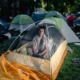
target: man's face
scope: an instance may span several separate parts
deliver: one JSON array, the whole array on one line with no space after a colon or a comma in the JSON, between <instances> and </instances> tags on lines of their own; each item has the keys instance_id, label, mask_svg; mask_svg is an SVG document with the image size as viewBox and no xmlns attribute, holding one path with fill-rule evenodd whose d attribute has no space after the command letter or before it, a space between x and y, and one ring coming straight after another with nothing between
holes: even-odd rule
<instances>
[{"instance_id":1,"label":"man's face","mask_svg":"<svg viewBox=\"0 0 80 80\"><path fill-rule=\"evenodd\" d=\"M39 31L39 35L42 36L44 35L44 29L40 29Z\"/></svg>"}]
</instances>

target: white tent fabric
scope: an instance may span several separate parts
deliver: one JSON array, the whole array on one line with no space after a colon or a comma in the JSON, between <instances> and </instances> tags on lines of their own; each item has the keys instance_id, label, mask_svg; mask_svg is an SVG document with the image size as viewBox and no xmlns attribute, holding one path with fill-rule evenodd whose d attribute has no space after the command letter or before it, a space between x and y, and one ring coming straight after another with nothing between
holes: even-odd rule
<instances>
[{"instance_id":1,"label":"white tent fabric","mask_svg":"<svg viewBox=\"0 0 80 80\"><path fill-rule=\"evenodd\" d=\"M34 22L33 24L25 25L21 25L11 24L10 28L8 29L10 30L14 29L15 31L20 30L20 32L24 32L23 31L30 28L36 24Z\"/></svg>"},{"instance_id":2,"label":"white tent fabric","mask_svg":"<svg viewBox=\"0 0 80 80\"><path fill-rule=\"evenodd\" d=\"M63 34L68 42L68 43L79 42L80 42L80 40L79 39L71 29L63 19L62 22L63 20L62 25L62 30Z\"/></svg>"},{"instance_id":3,"label":"white tent fabric","mask_svg":"<svg viewBox=\"0 0 80 80\"><path fill-rule=\"evenodd\" d=\"M18 30L20 30L20 32L24 31L24 29L29 25L19 25L11 24L11 25L9 29L10 30L12 30L13 29L17 31Z\"/></svg>"},{"instance_id":4,"label":"white tent fabric","mask_svg":"<svg viewBox=\"0 0 80 80\"><path fill-rule=\"evenodd\" d=\"M11 38L11 33L7 32L8 33L2 34L8 37L9 38Z\"/></svg>"}]
</instances>

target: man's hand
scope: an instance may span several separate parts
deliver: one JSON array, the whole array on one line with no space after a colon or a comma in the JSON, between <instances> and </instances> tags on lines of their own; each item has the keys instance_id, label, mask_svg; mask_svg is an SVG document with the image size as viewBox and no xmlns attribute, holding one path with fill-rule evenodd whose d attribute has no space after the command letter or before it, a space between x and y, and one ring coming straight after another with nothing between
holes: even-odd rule
<instances>
[{"instance_id":1,"label":"man's hand","mask_svg":"<svg viewBox=\"0 0 80 80\"><path fill-rule=\"evenodd\" d=\"M41 53L37 54L41 57L44 55Z\"/></svg>"}]
</instances>

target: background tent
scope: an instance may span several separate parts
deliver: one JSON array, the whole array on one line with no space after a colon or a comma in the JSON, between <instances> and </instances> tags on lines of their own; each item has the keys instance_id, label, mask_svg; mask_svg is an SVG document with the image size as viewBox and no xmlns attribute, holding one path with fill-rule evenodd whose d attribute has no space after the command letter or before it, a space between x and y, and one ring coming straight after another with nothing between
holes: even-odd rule
<instances>
[{"instance_id":1,"label":"background tent","mask_svg":"<svg viewBox=\"0 0 80 80\"><path fill-rule=\"evenodd\" d=\"M78 17L80 17L80 12L77 12L76 15Z\"/></svg>"},{"instance_id":2,"label":"background tent","mask_svg":"<svg viewBox=\"0 0 80 80\"><path fill-rule=\"evenodd\" d=\"M0 33L2 34L6 32L9 27L8 24L1 19L0 20Z\"/></svg>"},{"instance_id":3,"label":"background tent","mask_svg":"<svg viewBox=\"0 0 80 80\"><path fill-rule=\"evenodd\" d=\"M71 28L74 28L74 20L76 20L76 16L75 18L74 14L69 15L66 19L66 21Z\"/></svg>"},{"instance_id":4,"label":"background tent","mask_svg":"<svg viewBox=\"0 0 80 80\"><path fill-rule=\"evenodd\" d=\"M65 18L60 12L56 11L51 11L47 12L47 13L45 17L46 18L51 17L55 17L65 19Z\"/></svg>"},{"instance_id":5,"label":"background tent","mask_svg":"<svg viewBox=\"0 0 80 80\"><path fill-rule=\"evenodd\" d=\"M75 16L71 14L71 15L66 18L66 21L73 20L77 19L76 18Z\"/></svg>"},{"instance_id":6,"label":"background tent","mask_svg":"<svg viewBox=\"0 0 80 80\"><path fill-rule=\"evenodd\" d=\"M76 20L74 22L74 27L75 25L74 30L76 32L80 32L80 17L76 18Z\"/></svg>"},{"instance_id":7,"label":"background tent","mask_svg":"<svg viewBox=\"0 0 80 80\"><path fill-rule=\"evenodd\" d=\"M44 19L44 18L46 14L46 12L42 11L35 11L37 12L33 12L31 18L32 16L32 18L34 22L39 21L43 19Z\"/></svg>"},{"instance_id":8,"label":"background tent","mask_svg":"<svg viewBox=\"0 0 80 80\"><path fill-rule=\"evenodd\" d=\"M15 17L14 18L11 23L9 30L16 29L14 30L19 30L21 32L25 30L28 25L33 23L33 20L27 15L18 15Z\"/></svg>"}]
</instances>

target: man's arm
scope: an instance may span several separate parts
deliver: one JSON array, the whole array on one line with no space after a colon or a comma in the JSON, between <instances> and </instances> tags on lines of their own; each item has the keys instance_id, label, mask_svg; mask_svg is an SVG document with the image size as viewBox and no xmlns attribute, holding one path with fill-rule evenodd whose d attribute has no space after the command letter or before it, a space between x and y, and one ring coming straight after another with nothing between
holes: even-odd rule
<instances>
[{"instance_id":1,"label":"man's arm","mask_svg":"<svg viewBox=\"0 0 80 80\"><path fill-rule=\"evenodd\" d=\"M41 56L47 53L48 52L47 48L40 54L39 55Z\"/></svg>"},{"instance_id":2,"label":"man's arm","mask_svg":"<svg viewBox=\"0 0 80 80\"><path fill-rule=\"evenodd\" d=\"M33 54L36 54L36 37L34 37L32 41L32 48Z\"/></svg>"},{"instance_id":3,"label":"man's arm","mask_svg":"<svg viewBox=\"0 0 80 80\"><path fill-rule=\"evenodd\" d=\"M42 52L40 53L42 54L38 54L41 56L47 53L48 51L48 41L46 39L46 47L44 51Z\"/></svg>"},{"instance_id":4,"label":"man's arm","mask_svg":"<svg viewBox=\"0 0 80 80\"><path fill-rule=\"evenodd\" d=\"M32 45L32 50L34 55L36 53L35 48L34 42Z\"/></svg>"}]
</instances>

